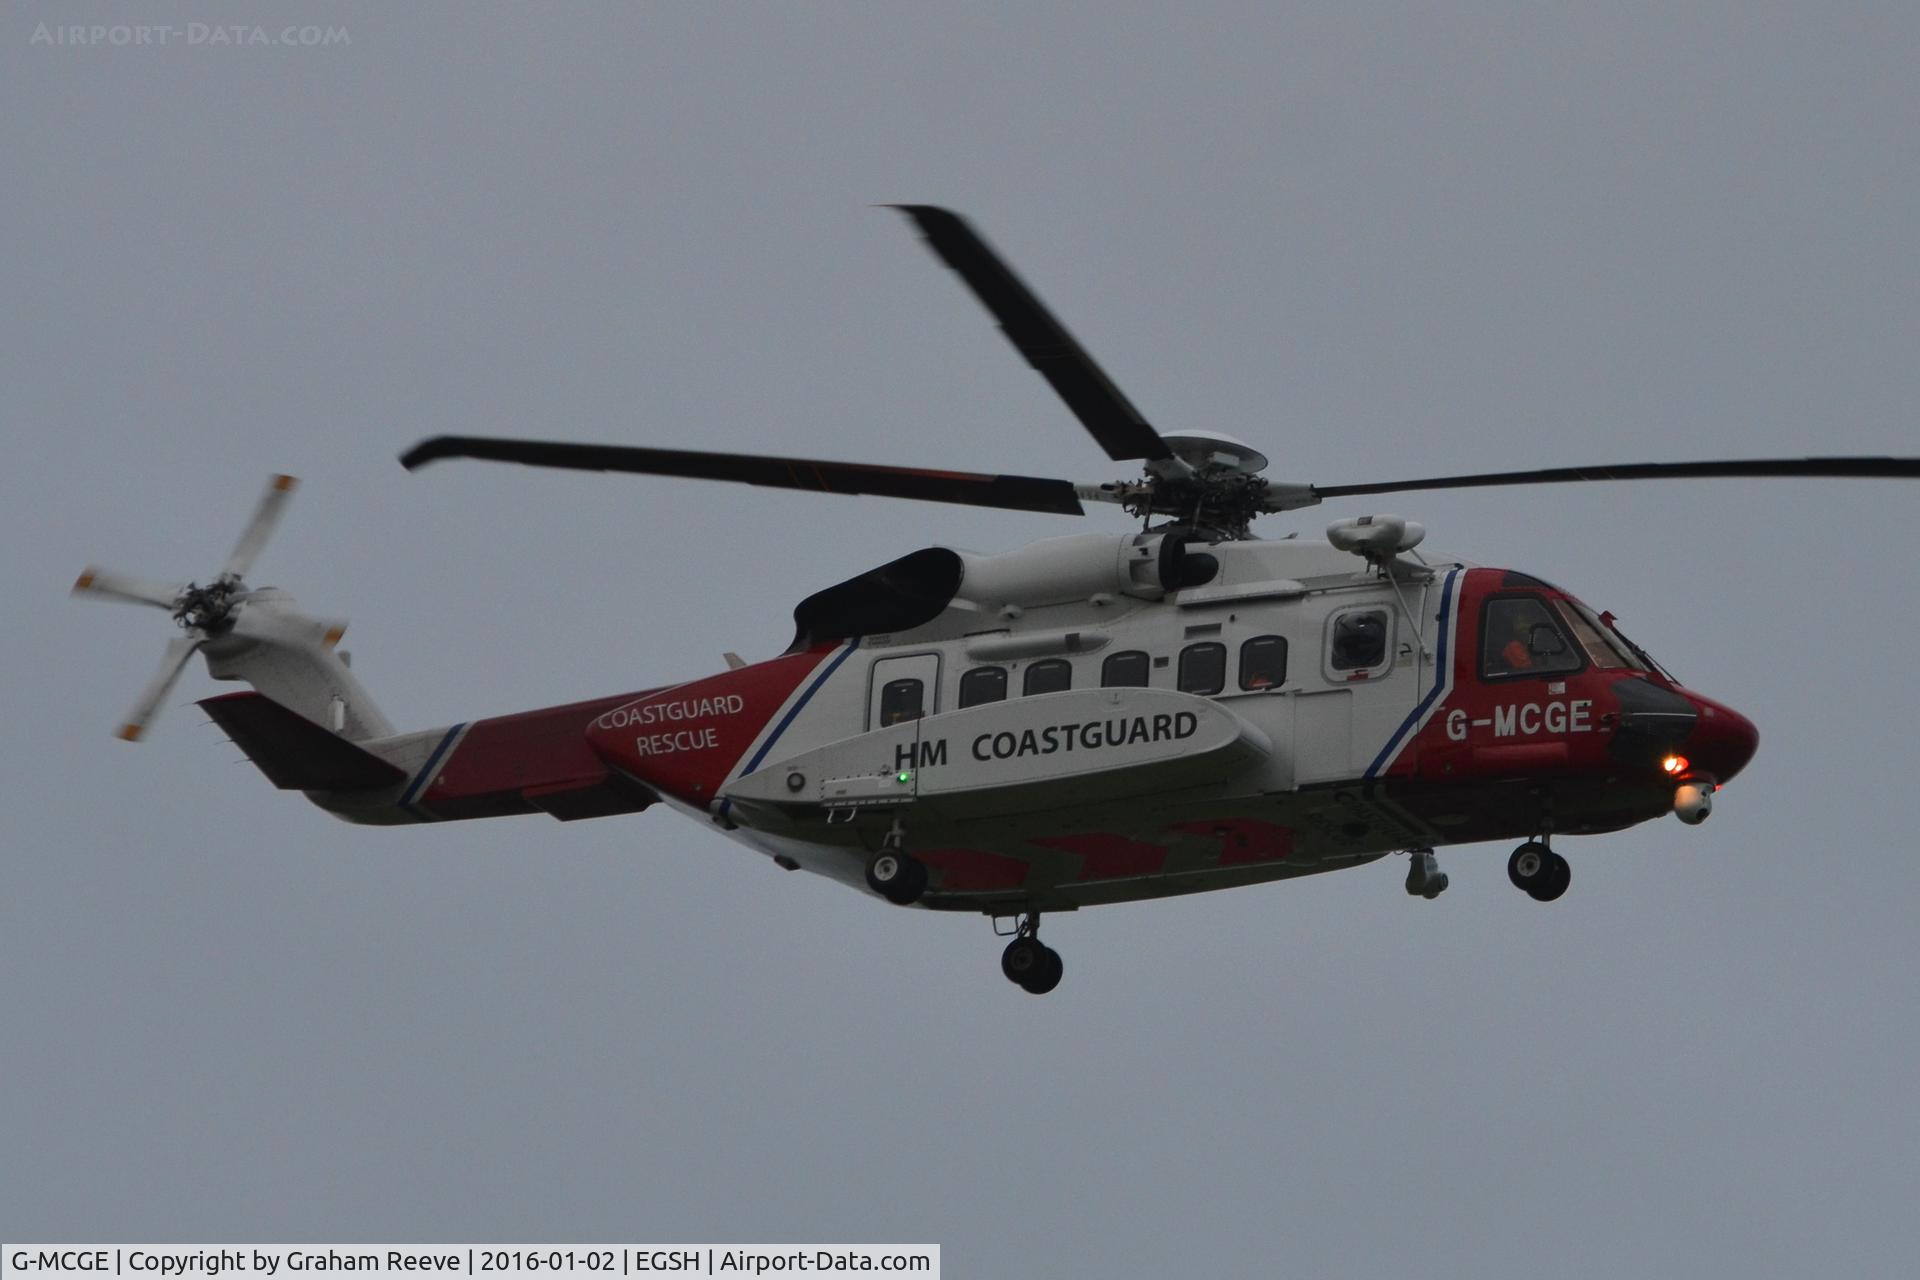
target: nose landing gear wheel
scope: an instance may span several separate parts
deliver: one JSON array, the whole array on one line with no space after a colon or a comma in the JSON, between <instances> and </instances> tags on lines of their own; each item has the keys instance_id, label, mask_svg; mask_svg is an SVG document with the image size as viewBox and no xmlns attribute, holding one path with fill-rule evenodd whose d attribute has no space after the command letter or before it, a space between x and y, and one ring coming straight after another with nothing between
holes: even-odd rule
<instances>
[{"instance_id":1,"label":"nose landing gear wheel","mask_svg":"<svg viewBox=\"0 0 1920 1280\"><path fill-rule=\"evenodd\" d=\"M925 892L928 882L928 872L925 864L896 848L886 847L871 857L867 864L865 874L869 887L895 905L908 905L918 900Z\"/></svg>"},{"instance_id":2,"label":"nose landing gear wheel","mask_svg":"<svg viewBox=\"0 0 1920 1280\"><path fill-rule=\"evenodd\" d=\"M1509 861L1508 874L1512 883L1537 901L1552 901L1562 896L1570 885L1571 871L1568 862L1542 842L1530 841L1516 848Z\"/></svg>"},{"instance_id":3,"label":"nose landing gear wheel","mask_svg":"<svg viewBox=\"0 0 1920 1280\"><path fill-rule=\"evenodd\" d=\"M1057 987L1063 975L1063 962L1059 954L1032 935L1016 937L1003 952L1002 967L1004 976L1031 994L1045 994Z\"/></svg>"}]
</instances>

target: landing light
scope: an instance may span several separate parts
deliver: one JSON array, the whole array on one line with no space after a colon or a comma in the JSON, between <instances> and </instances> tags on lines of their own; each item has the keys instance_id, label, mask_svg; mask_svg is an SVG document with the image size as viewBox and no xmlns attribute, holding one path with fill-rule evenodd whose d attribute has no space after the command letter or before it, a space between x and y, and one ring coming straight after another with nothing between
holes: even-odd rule
<instances>
[{"instance_id":1,"label":"landing light","mask_svg":"<svg viewBox=\"0 0 1920 1280\"><path fill-rule=\"evenodd\" d=\"M1689 767L1689 762L1684 756L1674 755L1669 755L1661 762L1661 766L1668 775L1678 775L1684 773Z\"/></svg>"}]
</instances>

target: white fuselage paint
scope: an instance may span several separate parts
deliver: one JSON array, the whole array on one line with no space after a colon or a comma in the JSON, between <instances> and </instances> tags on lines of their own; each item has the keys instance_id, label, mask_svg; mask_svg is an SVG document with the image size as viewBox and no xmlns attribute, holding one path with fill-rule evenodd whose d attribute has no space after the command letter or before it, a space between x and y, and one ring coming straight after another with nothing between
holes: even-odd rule
<instances>
[{"instance_id":1,"label":"white fuselage paint","mask_svg":"<svg viewBox=\"0 0 1920 1280\"><path fill-rule=\"evenodd\" d=\"M956 607L914 632L865 638L817 688L797 690L738 763L710 813L735 839L851 885L862 885L863 860L897 814L907 825L910 842L1020 843L1038 831L1155 829L1187 812L1206 819L1231 810L1297 825L1306 848L1284 864L1162 874L1128 885L1062 887L1054 907L1157 895L1332 869L1381 856L1378 849L1344 853L1334 848L1339 822L1319 814L1334 800L1412 844L1431 834L1383 802L1326 789L1384 771L1442 705L1451 682L1457 562L1429 559L1433 575L1389 585L1359 559L1316 542L1227 543L1207 549L1221 561L1221 574L1184 606L1178 593L1158 602L1107 596L988 616ZM1113 795L1083 790L1103 773L1095 761L1114 744L1161 752L1178 745L1183 727L1164 706L1144 714L1127 706L1136 695L1178 690L1182 650L1210 642L1226 648L1227 687L1207 697L1265 749L1244 752L1232 774L1156 784L1150 770ZM756 781L802 772L810 794L818 779L789 763L837 743L855 753L864 739L870 748L856 767L876 779L873 797L842 809L833 825L729 801L751 759ZM1090 768L1078 775L1085 800L1059 794L1030 816L1006 797L941 802L933 778L968 767L1007 769L1011 789L1071 756ZM875 662L937 654L935 687L924 690L924 724L866 731L875 720ZM1073 691L1098 691L1114 701L1101 715L1054 716L1045 707L1059 695L1021 696L1026 670L1040 661L1066 661ZM1340 614L1383 613L1389 641L1379 661L1355 671L1335 665L1331 627ZM1005 720L944 736L937 727L958 705L960 682L968 671L988 664L1008 670L1008 699L965 714ZM1284 678L1274 686L1238 688L1240 646L1262 636L1281 636L1289 650ZM1030 633L1077 637L1075 650L984 663L967 655L987 635L1017 637ZM1100 689L1103 663L1131 650L1149 654L1149 689ZM1514 724L1588 724L1585 708L1565 703L1513 708ZM1297 733L1309 701L1318 721L1337 713L1341 734ZM895 772L914 775L889 795L880 786ZM1276 580L1300 587L1283 595L1270 590Z\"/></svg>"}]
</instances>

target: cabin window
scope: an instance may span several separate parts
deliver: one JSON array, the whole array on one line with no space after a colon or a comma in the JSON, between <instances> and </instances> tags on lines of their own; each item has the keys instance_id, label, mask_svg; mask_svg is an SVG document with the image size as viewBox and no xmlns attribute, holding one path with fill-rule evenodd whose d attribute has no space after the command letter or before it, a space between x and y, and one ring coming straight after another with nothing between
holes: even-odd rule
<instances>
[{"instance_id":1,"label":"cabin window","mask_svg":"<svg viewBox=\"0 0 1920 1280\"><path fill-rule=\"evenodd\" d=\"M1564 673L1579 670L1585 664L1578 647L1573 643L1546 602L1531 596L1496 597L1488 602L1483 613L1482 640L1483 676L1493 678Z\"/></svg>"},{"instance_id":2,"label":"cabin window","mask_svg":"<svg viewBox=\"0 0 1920 1280\"><path fill-rule=\"evenodd\" d=\"M984 666L968 670L962 677L959 689L958 707L963 708L1006 700L1008 692L1008 675L1005 668L996 666Z\"/></svg>"},{"instance_id":3,"label":"cabin window","mask_svg":"<svg viewBox=\"0 0 1920 1280\"><path fill-rule=\"evenodd\" d=\"M1206 642L1187 646L1180 652L1178 672L1178 688L1184 692L1202 695L1218 694L1224 687L1226 666L1226 646L1217 642Z\"/></svg>"},{"instance_id":4,"label":"cabin window","mask_svg":"<svg viewBox=\"0 0 1920 1280\"><path fill-rule=\"evenodd\" d=\"M1126 651L1109 655L1102 664L1101 683L1103 687L1146 687L1149 683L1150 659L1145 651Z\"/></svg>"},{"instance_id":5,"label":"cabin window","mask_svg":"<svg viewBox=\"0 0 1920 1280\"><path fill-rule=\"evenodd\" d=\"M1344 613L1334 620L1330 654L1330 666L1336 671L1353 671L1368 670L1383 666L1386 662L1390 618L1385 610L1367 610Z\"/></svg>"},{"instance_id":6,"label":"cabin window","mask_svg":"<svg viewBox=\"0 0 1920 1280\"><path fill-rule=\"evenodd\" d=\"M908 678L890 681L882 687L880 706L880 723L882 727L919 719L923 714L923 685L920 679Z\"/></svg>"},{"instance_id":7,"label":"cabin window","mask_svg":"<svg viewBox=\"0 0 1920 1280\"><path fill-rule=\"evenodd\" d=\"M1049 659L1033 663L1026 670L1023 680L1023 694L1032 695L1064 691L1070 689L1072 681L1072 665L1064 659Z\"/></svg>"},{"instance_id":8,"label":"cabin window","mask_svg":"<svg viewBox=\"0 0 1920 1280\"><path fill-rule=\"evenodd\" d=\"M1278 687L1285 682L1287 661L1287 642L1283 636L1267 635L1250 638L1242 644L1240 653L1239 685L1242 690L1261 690Z\"/></svg>"}]
</instances>

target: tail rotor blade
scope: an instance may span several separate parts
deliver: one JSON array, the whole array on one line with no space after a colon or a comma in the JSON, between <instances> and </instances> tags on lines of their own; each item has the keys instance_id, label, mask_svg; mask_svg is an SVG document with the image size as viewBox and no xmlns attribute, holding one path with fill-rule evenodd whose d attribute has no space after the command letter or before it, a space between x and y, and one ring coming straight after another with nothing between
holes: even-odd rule
<instances>
[{"instance_id":1,"label":"tail rotor blade","mask_svg":"<svg viewBox=\"0 0 1920 1280\"><path fill-rule=\"evenodd\" d=\"M151 583L124 574L89 566L81 574L71 590L74 595L93 595L172 610L183 588L179 586L165 586Z\"/></svg>"},{"instance_id":2,"label":"tail rotor blade","mask_svg":"<svg viewBox=\"0 0 1920 1280\"><path fill-rule=\"evenodd\" d=\"M222 577L239 578L244 576L271 535L297 482L293 476L281 474L272 477L249 523L221 572Z\"/></svg>"},{"instance_id":3,"label":"tail rotor blade","mask_svg":"<svg viewBox=\"0 0 1920 1280\"><path fill-rule=\"evenodd\" d=\"M349 626L348 621L342 618L284 614L274 612L250 613L243 604L236 607L231 615L233 633L241 637L284 644L305 644L316 643L330 650L337 647Z\"/></svg>"},{"instance_id":4,"label":"tail rotor blade","mask_svg":"<svg viewBox=\"0 0 1920 1280\"><path fill-rule=\"evenodd\" d=\"M188 661L204 642L204 637L197 635L181 635L170 642L163 656L160 666L125 721L117 731L116 736L131 743L139 741L165 701Z\"/></svg>"}]
</instances>

